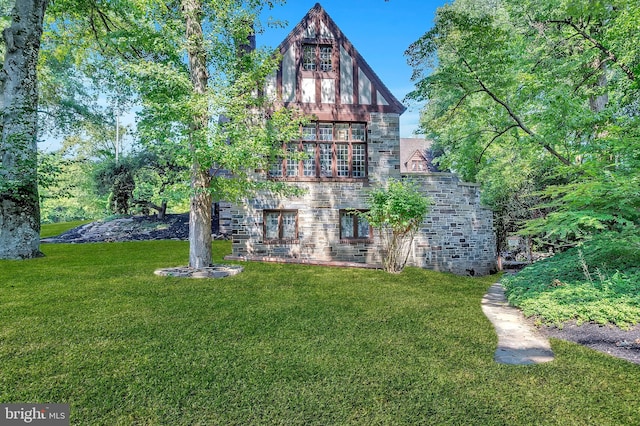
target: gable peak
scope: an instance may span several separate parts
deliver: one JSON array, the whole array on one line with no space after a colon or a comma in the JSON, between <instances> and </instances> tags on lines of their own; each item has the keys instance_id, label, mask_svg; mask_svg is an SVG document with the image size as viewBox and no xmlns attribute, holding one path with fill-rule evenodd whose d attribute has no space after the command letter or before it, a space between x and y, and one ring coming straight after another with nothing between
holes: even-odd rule
<instances>
[{"instance_id":1,"label":"gable peak","mask_svg":"<svg viewBox=\"0 0 640 426\"><path fill-rule=\"evenodd\" d=\"M303 104L330 105L337 104L351 108L354 113L371 112L403 113L406 109L384 84L318 1L307 13L280 44L277 49L283 57L280 75L275 82L281 86L273 90L279 91L284 102L295 102Z\"/></svg>"}]
</instances>

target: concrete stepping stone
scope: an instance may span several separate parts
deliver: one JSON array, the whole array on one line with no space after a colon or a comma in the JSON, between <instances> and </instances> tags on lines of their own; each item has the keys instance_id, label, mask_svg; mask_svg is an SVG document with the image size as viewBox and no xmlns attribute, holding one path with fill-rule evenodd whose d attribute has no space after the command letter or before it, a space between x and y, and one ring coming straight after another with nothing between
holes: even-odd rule
<instances>
[{"instance_id":1,"label":"concrete stepping stone","mask_svg":"<svg viewBox=\"0 0 640 426\"><path fill-rule=\"evenodd\" d=\"M497 363L520 365L535 364L553 361L554 355L548 340L540 334L527 323L522 313L516 308L509 306L504 293L504 289L499 282L491 286L482 300L482 310L495 327L498 338L498 346L495 352L494 359Z\"/></svg>"}]
</instances>

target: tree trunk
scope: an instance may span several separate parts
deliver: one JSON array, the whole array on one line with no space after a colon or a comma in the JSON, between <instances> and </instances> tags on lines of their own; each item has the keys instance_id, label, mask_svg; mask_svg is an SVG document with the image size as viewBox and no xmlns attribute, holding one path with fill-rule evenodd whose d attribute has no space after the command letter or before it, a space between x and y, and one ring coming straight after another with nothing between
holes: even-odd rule
<instances>
[{"instance_id":1,"label":"tree trunk","mask_svg":"<svg viewBox=\"0 0 640 426\"><path fill-rule=\"evenodd\" d=\"M592 112L596 113L600 113L604 110L609 100L608 94L605 90L604 93L597 96L591 95L589 101L590 108ZM601 88L606 87L608 83L606 75L607 68L605 60L599 60L594 63L594 68L598 68L601 72L598 78L596 85L597 88Z\"/></svg>"},{"instance_id":2,"label":"tree trunk","mask_svg":"<svg viewBox=\"0 0 640 426\"><path fill-rule=\"evenodd\" d=\"M211 215L212 197L208 187L210 178L208 171L199 170L195 166L192 172L192 191L190 207L189 234L190 247L189 254L189 266L197 269L210 266L212 262L212 251L211 247L212 243Z\"/></svg>"},{"instance_id":3,"label":"tree trunk","mask_svg":"<svg viewBox=\"0 0 640 426\"><path fill-rule=\"evenodd\" d=\"M12 24L2 32L6 48L3 68L0 72L0 124L1 128L0 157L0 259L22 259L40 256L40 215L37 182L37 109L38 100L37 79L37 66L44 15L48 0L16 0L12 15Z\"/></svg>"},{"instance_id":4,"label":"tree trunk","mask_svg":"<svg viewBox=\"0 0 640 426\"><path fill-rule=\"evenodd\" d=\"M165 218L167 209L167 202L166 200L162 200L161 204L160 209L157 210L157 217L159 220L163 220Z\"/></svg>"},{"instance_id":5,"label":"tree trunk","mask_svg":"<svg viewBox=\"0 0 640 426\"><path fill-rule=\"evenodd\" d=\"M206 93L208 82L208 74L206 62L206 52L202 27L203 5L201 0L182 0L182 7L186 28L187 52L189 63L190 76L194 93L202 101L195 111L192 124L190 146L192 154L191 187L192 192L190 210L189 235L190 246L189 257L189 266L193 268L200 268L210 266L212 261L211 242L211 214L212 198L209 187L211 180L208 168L203 168L197 158L198 146L206 143L206 134L209 118L206 99Z\"/></svg>"}]
</instances>

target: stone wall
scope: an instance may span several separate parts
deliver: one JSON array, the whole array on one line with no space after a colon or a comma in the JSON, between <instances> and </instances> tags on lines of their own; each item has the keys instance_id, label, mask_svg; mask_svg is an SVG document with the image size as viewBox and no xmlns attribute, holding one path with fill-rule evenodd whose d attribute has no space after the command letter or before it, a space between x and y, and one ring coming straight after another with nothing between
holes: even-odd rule
<instances>
[{"instance_id":1,"label":"stone wall","mask_svg":"<svg viewBox=\"0 0 640 426\"><path fill-rule=\"evenodd\" d=\"M493 212L480 204L480 185L461 182L456 175L448 173L427 173L425 174L408 174L403 177L414 181L433 202L430 211L414 241L413 250L409 260L410 264L433 270L451 272L462 275L486 275L496 270L496 247L493 229Z\"/></svg>"},{"instance_id":2,"label":"stone wall","mask_svg":"<svg viewBox=\"0 0 640 426\"><path fill-rule=\"evenodd\" d=\"M297 182L292 184L304 190L303 196L295 197L283 197L269 194L231 206L232 252L230 259L332 263L354 263L379 265L381 261L379 240L375 232L372 240L340 241L340 209L365 209L368 191L372 187L385 184L390 178L400 179L399 130L399 115L372 113L368 128L368 181ZM425 194L432 197L435 203L414 243L409 263L415 266L466 275L484 275L495 269L495 253L491 212L480 206L478 185L461 183L453 174L406 175L417 183ZM298 214L298 240L286 243L264 242L264 210L296 210Z\"/></svg>"},{"instance_id":3,"label":"stone wall","mask_svg":"<svg viewBox=\"0 0 640 426\"><path fill-rule=\"evenodd\" d=\"M218 233L226 235L231 235L232 231L232 204L228 202L223 201L218 203L218 222L219 220L218 229Z\"/></svg>"},{"instance_id":4,"label":"stone wall","mask_svg":"<svg viewBox=\"0 0 640 426\"><path fill-rule=\"evenodd\" d=\"M340 243L339 216L340 209L355 208L365 208L366 193L363 189L363 183L342 183L332 182L320 184L315 183L295 184L305 190L304 196L290 198L274 196L248 200L242 205L235 205L231 210L233 227L232 238L233 256L243 258L260 258L268 260L282 257L308 261L319 261L328 262L333 261L378 263L380 259L375 256L376 252L370 250L372 244L360 243L356 244ZM298 240L294 242L280 243L265 242L263 238L263 211L276 209L289 210L298 210Z\"/></svg>"},{"instance_id":5,"label":"stone wall","mask_svg":"<svg viewBox=\"0 0 640 426\"><path fill-rule=\"evenodd\" d=\"M391 178L400 179L400 150L399 127L399 114L371 113L368 125L368 176L370 185L383 185Z\"/></svg>"}]
</instances>

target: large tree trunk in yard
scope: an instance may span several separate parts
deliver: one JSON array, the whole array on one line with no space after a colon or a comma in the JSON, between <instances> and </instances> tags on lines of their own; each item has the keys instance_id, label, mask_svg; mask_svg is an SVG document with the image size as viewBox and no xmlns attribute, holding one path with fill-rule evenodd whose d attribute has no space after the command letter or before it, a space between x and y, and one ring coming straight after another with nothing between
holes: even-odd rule
<instances>
[{"instance_id":1,"label":"large tree trunk in yard","mask_svg":"<svg viewBox=\"0 0 640 426\"><path fill-rule=\"evenodd\" d=\"M37 107L38 101L37 78L37 66L44 15L48 0L16 0L12 15L12 24L2 32L6 48L3 68L0 72L0 124L1 128L0 155L0 259L22 259L40 256L40 217L37 181Z\"/></svg>"},{"instance_id":2,"label":"large tree trunk in yard","mask_svg":"<svg viewBox=\"0 0 640 426\"><path fill-rule=\"evenodd\" d=\"M212 197L209 191L210 180L209 169L201 165L197 157L198 145L206 143L206 133L209 120L209 116L206 106L206 93L208 82L208 75L202 26L203 6L202 0L182 0L182 7L186 28L187 52L189 63L190 76L194 92L203 101L194 112L191 133L192 170L191 175L191 197L189 233L190 248L189 255L189 266L193 268L201 268L210 266L212 261L211 242L211 217Z\"/></svg>"},{"instance_id":3,"label":"large tree trunk in yard","mask_svg":"<svg viewBox=\"0 0 640 426\"><path fill-rule=\"evenodd\" d=\"M210 266L212 262L212 232L211 223L212 197L209 191L209 176L208 171L196 170L192 170L192 190L190 210L189 231L190 250L189 255L189 266L197 269Z\"/></svg>"}]
</instances>

